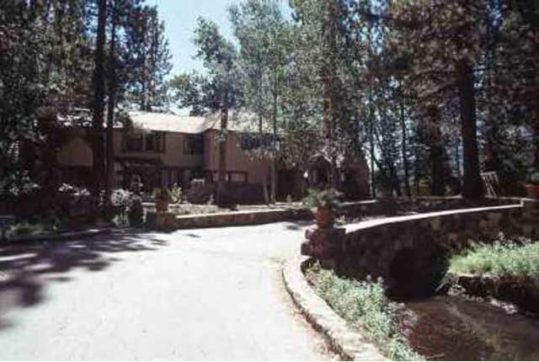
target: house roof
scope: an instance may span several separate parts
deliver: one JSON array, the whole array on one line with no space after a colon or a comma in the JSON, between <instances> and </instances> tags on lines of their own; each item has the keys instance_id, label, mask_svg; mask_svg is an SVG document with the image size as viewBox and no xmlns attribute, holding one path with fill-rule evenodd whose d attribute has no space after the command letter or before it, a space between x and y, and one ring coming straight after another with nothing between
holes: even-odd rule
<instances>
[{"instance_id":1,"label":"house roof","mask_svg":"<svg viewBox=\"0 0 539 362\"><path fill-rule=\"evenodd\" d=\"M146 130L184 133L191 134L199 134L211 129L218 130L220 127L220 118L219 114L214 114L207 116L198 117L188 116L184 116L168 113L142 112L130 112L129 116L135 128ZM231 112L229 116L228 129L237 132L256 132L256 130L253 114L238 112Z\"/></svg>"}]
</instances>

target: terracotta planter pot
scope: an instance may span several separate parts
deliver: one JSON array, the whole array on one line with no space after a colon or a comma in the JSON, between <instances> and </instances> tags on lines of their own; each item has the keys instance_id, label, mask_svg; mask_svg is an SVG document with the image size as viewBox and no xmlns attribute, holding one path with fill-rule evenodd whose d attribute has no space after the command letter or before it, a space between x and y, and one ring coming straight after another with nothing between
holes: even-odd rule
<instances>
[{"instance_id":1,"label":"terracotta planter pot","mask_svg":"<svg viewBox=\"0 0 539 362\"><path fill-rule=\"evenodd\" d=\"M527 197L533 199L539 200L539 185L532 184L529 184L525 185L527 192Z\"/></svg>"},{"instance_id":2,"label":"terracotta planter pot","mask_svg":"<svg viewBox=\"0 0 539 362\"><path fill-rule=\"evenodd\" d=\"M165 199L156 199L156 211L159 212L167 212L169 211L169 207L170 201Z\"/></svg>"},{"instance_id":3,"label":"terracotta planter pot","mask_svg":"<svg viewBox=\"0 0 539 362\"><path fill-rule=\"evenodd\" d=\"M317 208L314 214L317 226L321 229L326 229L330 228L334 225L335 219L335 211L330 209L321 208Z\"/></svg>"}]
</instances>

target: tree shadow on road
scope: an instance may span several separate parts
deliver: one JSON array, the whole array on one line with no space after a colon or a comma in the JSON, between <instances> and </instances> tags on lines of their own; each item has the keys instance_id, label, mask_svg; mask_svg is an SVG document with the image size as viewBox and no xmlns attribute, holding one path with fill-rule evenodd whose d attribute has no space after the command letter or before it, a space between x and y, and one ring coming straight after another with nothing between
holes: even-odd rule
<instances>
[{"instance_id":1,"label":"tree shadow on road","mask_svg":"<svg viewBox=\"0 0 539 362\"><path fill-rule=\"evenodd\" d=\"M81 268L91 272L100 272L121 260L114 254L130 252L144 252L155 251L168 243L149 233L138 232L116 231L109 234L104 234L88 239L72 241L59 241L12 244L0 247L0 332L13 324L3 318L7 311L18 308L25 308L34 306L44 301L44 290L48 283L61 282L69 282L72 278L67 274L74 269Z\"/></svg>"}]
</instances>

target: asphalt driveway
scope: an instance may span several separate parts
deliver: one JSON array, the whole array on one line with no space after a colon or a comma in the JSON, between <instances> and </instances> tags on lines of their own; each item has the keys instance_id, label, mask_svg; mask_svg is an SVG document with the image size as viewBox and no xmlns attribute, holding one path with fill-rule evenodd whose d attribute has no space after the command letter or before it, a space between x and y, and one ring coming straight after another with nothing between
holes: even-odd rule
<instances>
[{"instance_id":1,"label":"asphalt driveway","mask_svg":"<svg viewBox=\"0 0 539 362\"><path fill-rule=\"evenodd\" d=\"M303 226L293 223L279 223L259 226L178 231L174 233L120 233L81 241L0 247L0 359L19 360L94 360L98 359L145 360L316 360L332 358L320 336L316 334L298 313L283 287L280 274L281 264L287 257L298 253L303 234Z\"/></svg>"}]
</instances>

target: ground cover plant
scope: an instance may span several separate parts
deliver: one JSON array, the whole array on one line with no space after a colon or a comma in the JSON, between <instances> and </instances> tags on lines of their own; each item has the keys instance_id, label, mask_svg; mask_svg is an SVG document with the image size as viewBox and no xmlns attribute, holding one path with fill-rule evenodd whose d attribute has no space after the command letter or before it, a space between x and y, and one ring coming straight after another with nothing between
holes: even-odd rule
<instances>
[{"instance_id":1,"label":"ground cover plant","mask_svg":"<svg viewBox=\"0 0 539 362\"><path fill-rule=\"evenodd\" d=\"M405 338L398 330L396 316L397 304L390 301L385 295L382 282L369 280L359 281L340 278L334 272L321 269L317 264L306 271L307 277L318 294L343 318L353 326L365 331L372 342L389 358L393 360L419 360L423 358L408 345Z\"/></svg>"},{"instance_id":2,"label":"ground cover plant","mask_svg":"<svg viewBox=\"0 0 539 362\"><path fill-rule=\"evenodd\" d=\"M489 274L496 277L511 278L522 280L539 280L539 243L530 243L529 241L524 243L510 242L497 242L491 245L481 245L477 246L465 254L452 256L450 263L450 271L456 273L464 273L484 275Z\"/></svg>"}]
</instances>

